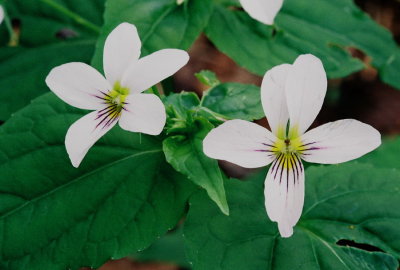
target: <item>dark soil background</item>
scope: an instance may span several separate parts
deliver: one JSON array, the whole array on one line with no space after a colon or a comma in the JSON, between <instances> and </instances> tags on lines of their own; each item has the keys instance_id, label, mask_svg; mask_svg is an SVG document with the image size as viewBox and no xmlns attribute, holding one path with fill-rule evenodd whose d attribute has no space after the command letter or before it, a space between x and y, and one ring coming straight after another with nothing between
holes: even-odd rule
<instances>
[{"instance_id":1,"label":"dark soil background","mask_svg":"<svg viewBox=\"0 0 400 270\"><path fill-rule=\"evenodd\" d=\"M330 81L328 94L323 108L314 125L318 125L339 119L352 118L360 120L373 126L386 136L393 136L400 133L400 91L393 88L381 82L375 70L372 67L354 74L344 79ZM260 85L262 78L254 75L239 67L229 58L220 52L208 41L206 37L202 36L196 42L190 51L191 59L188 65L175 75L175 81L176 89L181 89L187 91L195 91L200 95L205 90L205 86L199 83L193 74L204 69L213 70L222 82L239 82ZM400 0L356 0L356 3L376 21L391 31L399 45L400 43ZM172 265L134 262L128 259L109 262L98 270L181 270L180 268ZM236 167L229 166L225 168L234 176L238 177L243 175L247 172ZM368 64L371 60L358 50L351 50L352 54ZM266 120L259 120L262 125L267 126Z\"/></svg>"}]
</instances>

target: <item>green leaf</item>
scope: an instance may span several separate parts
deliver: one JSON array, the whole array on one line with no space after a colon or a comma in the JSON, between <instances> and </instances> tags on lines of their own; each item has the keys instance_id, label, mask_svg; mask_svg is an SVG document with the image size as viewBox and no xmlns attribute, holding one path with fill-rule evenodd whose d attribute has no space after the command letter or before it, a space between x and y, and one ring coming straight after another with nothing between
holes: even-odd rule
<instances>
[{"instance_id":1,"label":"green leaf","mask_svg":"<svg viewBox=\"0 0 400 270\"><path fill-rule=\"evenodd\" d=\"M193 115L198 108L200 101L198 97L195 93L191 92L182 92L169 95L168 97L164 97L163 101L166 108L167 115L166 132L168 135L177 133L182 134L191 133L195 128L193 124Z\"/></svg>"},{"instance_id":2,"label":"green leaf","mask_svg":"<svg viewBox=\"0 0 400 270\"><path fill-rule=\"evenodd\" d=\"M212 123L219 124L224 121L224 116L220 114L216 113L205 107L200 106L200 101L198 96L193 92L186 92L182 92L173 94L168 96L163 99L166 110L168 115L167 122L167 134L176 133L183 133L183 134L195 132L196 130L196 126L194 122L197 118L201 117L206 119Z\"/></svg>"},{"instance_id":3,"label":"green leaf","mask_svg":"<svg viewBox=\"0 0 400 270\"><path fill-rule=\"evenodd\" d=\"M187 176L193 182L206 190L209 196L218 206L223 213L227 215L229 214L229 208L226 199L224 184L225 177L219 168L217 160L212 159L206 156L203 152L203 140L208 133L214 126L204 119L199 119L193 123L197 125L197 132L188 134L172 136L163 141L163 148L167 161L179 172Z\"/></svg>"},{"instance_id":4,"label":"green leaf","mask_svg":"<svg viewBox=\"0 0 400 270\"><path fill-rule=\"evenodd\" d=\"M76 61L89 62L94 48L94 41L75 40L67 42L61 42L29 49L21 48L4 48L0 50L4 54L0 58L0 121L6 121L12 113L25 106L33 99L42 94L48 91L45 82L45 78L53 67L72 61Z\"/></svg>"},{"instance_id":5,"label":"green leaf","mask_svg":"<svg viewBox=\"0 0 400 270\"><path fill-rule=\"evenodd\" d=\"M364 64L357 59L352 57L348 48L356 48L362 51L372 58L372 65L379 70L382 81L400 89L400 78L396 74L396 70L400 70L400 50L389 31L380 26L354 4L352 0L340 0L336 1L322 0L299 1L293 0L287 0L276 18L274 26L266 26L252 19L244 12L220 5L215 10L206 29L206 34L218 48L232 58L240 65L261 76L269 69L276 65L284 63L292 63L299 54L311 53L321 58L330 78L337 78L346 76L364 68ZM239 34L242 38L238 39Z\"/></svg>"},{"instance_id":6,"label":"green leaf","mask_svg":"<svg viewBox=\"0 0 400 270\"><path fill-rule=\"evenodd\" d=\"M205 93L202 100L201 105L208 108L213 111L226 117L232 119L254 120L263 118L265 115L261 104L260 89L258 86L235 83L224 83L212 88Z\"/></svg>"},{"instance_id":7,"label":"green leaf","mask_svg":"<svg viewBox=\"0 0 400 270\"><path fill-rule=\"evenodd\" d=\"M100 70L102 66L102 49L106 38L111 31L122 22L128 22L136 25L142 42L142 57L156 51L166 48L177 48L187 50L198 37L207 24L213 8L212 0L190 0L181 5L177 5L175 0L110 0L106 2L105 21L105 25L97 45L94 64Z\"/></svg>"},{"instance_id":8,"label":"green leaf","mask_svg":"<svg viewBox=\"0 0 400 270\"><path fill-rule=\"evenodd\" d=\"M171 109L171 117L175 117L179 118L184 119L186 120L187 114L188 111L194 109L199 106L200 102L199 97L193 92L186 92L182 91L184 92L177 93L170 95L164 99L164 105L166 106L167 110Z\"/></svg>"},{"instance_id":9,"label":"green leaf","mask_svg":"<svg viewBox=\"0 0 400 270\"><path fill-rule=\"evenodd\" d=\"M215 73L211 71L207 70L203 70L195 74L196 78L202 83L207 86L214 87L221 83L220 82Z\"/></svg>"},{"instance_id":10,"label":"green leaf","mask_svg":"<svg viewBox=\"0 0 400 270\"><path fill-rule=\"evenodd\" d=\"M400 205L400 172L386 169L379 169L363 164L347 164L343 165L311 167L306 170L306 190L305 203L301 220L294 229L294 235L290 238L280 238L276 224L268 220L264 205L263 183L266 175L265 170L254 179L246 182L231 180L226 185L231 213L229 217L220 214L217 208L208 201L204 192L200 192L191 198L191 208L184 229L184 233L188 256L195 270L210 269L235 269L248 270L271 269L282 270L302 269L369 270L384 269L397 270L400 254L400 243L398 239L400 232L400 213L395 205ZM369 244L386 252L372 252L349 246L337 245L338 240L347 240L362 244Z\"/></svg>"},{"instance_id":11,"label":"green leaf","mask_svg":"<svg viewBox=\"0 0 400 270\"><path fill-rule=\"evenodd\" d=\"M396 137L394 138L389 138L383 139L382 144L380 147L368 154L358 159L358 162L369 163L376 167L383 168L399 168L399 164L400 142L400 137Z\"/></svg>"},{"instance_id":12,"label":"green leaf","mask_svg":"<svg viewBox=\"0 0 400 270\"><path fill-rule=\"evenodd\" d=\"M104 4L105 0L93 0L89 1L71 0L32 0L28 1L22 0L14 0L12 1L6 1L6 8L11 18L16 19L20 21L20 44L25 47L34 47L57 42L64 39L73 38L85 38L89 37L94 40L98 35L103 21L102 16L104 9Z\"/></svg>"},{"instance_id":13,"label":"green leaf","mask_svg":"<svg viewBox=\"0 0 400 270\"><path fill-rule=\"evenodd\" d=\"M182 227L170 232L154 243L148 248L142 251L137 253L132 256L135 260L141 261L164 262L173 263L181 267L190 268L190 264L188 263L185 255L183 233Z\"/></svg>"},{"instance_id":14,"label":"green leaf","mask_svg":"<svg viewBox=\"0 0 400 270\"><path fill-rule=\"evenodd\" d=\"M97 32L86 25L101 25L104 0L86 1L57 1L56 8L52 4L53 0L15 0L6 2L7 11L10 17L20 21L20 41L18 47L0 47L0 121L5 121L16 111L29 104L31 100L48 91L45 82L45 78L53 67L69 62L89 62L93 54ZM3 44L8 38L8 33L2 31Z\"/></svg>"},{"instance_id":15,"label":"green leaf","mask_svg":"<svg viewBox=\"0 0 400 270\"><path fill-rule=\"evenodd\" d=\"M16 114L0 128L0 225L3 235L0 245L0 268L11 270L54 270L77 269L83 266L98 267L109 259L118 259L145 248L175 225L181 217L192 189L190 182L171 168L165 161L160 139L153 136L147 136L124 131L116 127L91 148L78 170L72 167L65 150L64 139L68 127L84 113L65 104L51 93L37 99L30 105Z\"/></svg>"}]
</instances>

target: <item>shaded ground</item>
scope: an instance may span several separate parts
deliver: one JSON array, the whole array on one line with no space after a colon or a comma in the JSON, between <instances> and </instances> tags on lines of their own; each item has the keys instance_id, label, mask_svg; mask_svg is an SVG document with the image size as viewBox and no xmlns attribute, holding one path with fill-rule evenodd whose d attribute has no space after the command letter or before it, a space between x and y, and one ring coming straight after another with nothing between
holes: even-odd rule
<instances>
[{"instance_id":1,"label":"shaded ground","mask_svg":"<svg viewBox=\"0 0 400 270\"><path fill-rule=\"evenodd\" d=\"M116 261L112 261L99 268L99 270L181 270L177 267L172 265L163 264L147 263L149 264L143 263L137 263L127 259L123 259ZM91 268L84 268L80 270L88 270Z\"/></svg>"}]
</instances>

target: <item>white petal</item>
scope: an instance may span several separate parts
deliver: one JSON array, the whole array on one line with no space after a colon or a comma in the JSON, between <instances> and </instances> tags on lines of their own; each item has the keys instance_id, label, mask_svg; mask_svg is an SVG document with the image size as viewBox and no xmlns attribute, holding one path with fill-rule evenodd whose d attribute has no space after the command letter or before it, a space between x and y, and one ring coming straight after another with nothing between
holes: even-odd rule
<instances>
[{"instance_id":1,"label":"white petal","mask_svg":"<svg viewBox=\"0 0 400 270\"><path fill-rule=\"evenodd\" d=\"M0 25L4 19L4 10L2 6L0 4Z\"/></svg>"},{"instance_id":2,"label":"white petal","mask_svg":"<svg viewBox=\"0 0 400 270\"><path fill-rule=\"evenodd\" d=\"M240 0L240 2L243 8L252 18L261 22L268 25L272 25L274 22L275 17L281 8L283 3L283 0Z\"/></svg>"},{"instance_id":3,"label":"white petal","mask_svg":"<svg viewBox=\"0 0 400 270\"><path fill-rule=\"evenodd\" d=\"M285 89L286 78L288 71L292 66L288 64L283 64L273 68L266 73L263 79L261 87L261 99L266 116L269 124L274 135L281 139L285 139L282 137L285 135L286 129L287 124L289 117L286 100Z\"/></svg>"},{"instance_id":4,"label":"white petal","mask_svg":"<svg viewBox=\"0 0 400 270\"><path fill-rule=\"evenodd\" d=\"M209 132L203 142L203 150L206 155L214 159L225 160L243 167L250 168L255 168L265 166L272 162L276 155L270 150L276 139L272 133L263 127L247 121L241 120L230 120Z\"/></svg>"},{"instance_id":5,"label":"white petal","mask_svg":"<svg viewBox=\"0 0 400 270\"><path fill-rule=\"evenodd\" d=\"M315 119L322 106L327 87L327 81L326 74L321 61L315 56L309 54L299 56L288 73L287 78L285 91L286 91L287 102L290 118L290 125L291 129L295 128L301 136L306 131Z\"/></svg>"},{"instance_id":6,"label":"white petal","mask_svg":"<svg viewBox=\"0 0 400 270\"><path fill-rule=\"evenodd\" d=\"M70 105L78 108L92 110L98 109L104 107L103 101L100 97L102 96L110 90L110 85L99 72L90 66L84 63L72 62L74 63L69 63L53 68L46 79L46 83L48 86L57 96Z\"/></svg>"},{"instance_id":7,"label":"white petal","mask_svg":"<svg viewBox=\"0 0 400 270\"><path fill-rule=\"evenodd\" d=\"M264 193L265 193L265 204L268 216L272 221L276 221L278 224L279 230L282 237L290 237L293 233L293 228L300 218L304 202L304 169L301 161L299 157L295 155L285 155L281 154L272 164L267 174Z\"/></svg>"},{"instance_id":8,"label":"white petal","mask_svg":"<svg viewBox=\"0 0 400 270\"><path fill-rule=\"evenodd\" d=\"M74 167L78 167L81 162L88 151L94 144L98 140L116 124L118 118L114 118L106 117L106 115L99 116L101 115L101 111L94 111L81 118L71 125L66 135L65 142L66 148L71 161Z\"/></svg>"},{"instance_id":9,"label":"white petal","mask_svg":"<svg viewBox=\"0 0 400 270\"><path fill-rule=\"evenodd\" d=\"M165 108L159 97L155 95L151 94L131 94L126 100L126 104L122 113L119 123L122 128L129 131L135 132L139 132L152 135L157 135L161 133L164 127L166 120L166 115Z\"/></svg>"},{"instance_id":10,"label":"white petal","mask_svg":"<svg viewBox=\"0 0 400 270\"><path fill-rule=\"evenodd\" d=\"M130 89L132 93L139 93L147 89L175 73L187 63L189 59L189 55L185 51L176 49L164 49L142 58L128 69L124 75L122 80L121 85Z\"/></svg>"},{"instance_id":11,"label":"white petal","mask_svg":"<svg viewBox=\"0 0 400 270\"><path fill-rule=\"evenodd\" d=\"M136 28L134 25L127 23L122 23L113 30L108 36L105 43L103 60L104 70L107 80L113 85L117 81L121 81L124 73L133 63L137 61L140 55L141 47L141 42Z\"/></svg>"},{"instance_id":12,"label":"white petal","mask_svg":"<svg viewBox=\"0 0 400 270\"><path fill-rule=\"evenodd\" d=\"M381 143L381 135L376 129L371 126L353 119L347 119L328 123L309 131L301 137L305 149L302 155L302 157L305 161L326 164L335 164L355 159L377 148Z\"/></svg>"}]
</instances>

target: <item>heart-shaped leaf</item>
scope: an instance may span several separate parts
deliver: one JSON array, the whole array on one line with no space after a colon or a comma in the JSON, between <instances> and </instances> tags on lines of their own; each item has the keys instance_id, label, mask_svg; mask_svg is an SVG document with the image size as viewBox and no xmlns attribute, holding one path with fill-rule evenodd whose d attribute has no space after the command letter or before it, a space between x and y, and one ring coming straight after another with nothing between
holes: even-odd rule
<instances>
[{"instance_id":1,"label":"heart-shaped leaf","mask_svg":"<svg viewBox=\"0 0 400 270\"><path fill-rule=\"evenodd\" d=\"M310 0L306 1L290 0L285 0L283 7L276 18L274 26L266 26L252 19L244 12L231 7L225 3L217 6L206 29L206 34L216 46L242 66L257 74L262 75L274 66L284 63L292 63L299 54L311 53L319 57L323 62L329 77L338 78L346 76L364 68L364 64L357 59L352 57L350 50L354 48L362 51L371 58L371 65L377 68L383 81L395 87L400 89L400 78L397 72L400 68L400 50L389 31L376 23L355 5L352 0Z\"/></svg>"},{"instance_id":2,"label":"heart-shaped leaf","mask_svg":"<svg viewBox=\"0 0 400 270\"><path fill-rule=\"evenodd\" d=\"M372 164L376 167L385 168L398 168L399 166L400 141L400 137L393 138L388 138L384 139L382 144L379 148L365 156L359 159L359 162L363 162Z\"/></svg>"},{"instance_id":3,"label":"heart-shaped leaf","mask_svg":"<svg viewBox=\"0 0 400 270\"><path fill-rule=\"evenodd\" d=\"M261 105L260 88L256 86L236 83L223 83L225 84L220 84L212 88L205 93L202 100L201 105L217 113L232 119L240 119L252 121L263 118L265 114Z\"/></svg>"},{"instance_id":4,"label":"heart-shaped leaf","mask_svg":"<svg viewBox=\"0 0 400 270\"><path fill-rule=\"evenodd\" d=\"M192 124L196 125L196 131L192 134L172 136L163 141L163 149L167 160L175 169L188 177L192 181L206 190L209 196L218 206L223 213L227 215L229 214L229 208L226 199L224 184L225 177L219 167L217 161L206 156L203 152L203 140L208 133L214 126L205 119L198 119Z\"/></svg>"},{"instance_id":5,"label":"heart-shaped leaf","mask_svg":"<svg viewBox=\"0 0 400 270\"><path fill-rule=\"evenodd\" d=\"M116 127L95 145L86 156L79 169L72 167L65 150L64 139L68 127L83 114L82 110L75 109L65 104L51 93L41 97L19 112L0 128L0 225L3 235L0 245L0 268L11 270L54 270L77 269L83 266L98 267L107 260L121 258L146 247L178 222L185 208L187 199L192 191L192 186L186 178L177 173L166 163L159 138L128 132Z\"/></svg>"},{"instance_id":6,"label":"heart-shaped leaf","mask_svg":"<svg viewBox=\"0 0 400 270\"><path fill-rule=\"evenodd\" d=\"M363 164L345 164L347 165L310 167L306 171L306 193L304 209L300 222L296 225L293 237L284 239L280 237L276 225L269 220L265 211L263 185L266 174L265 170L255 179L245 182L234 180L228 181L226 186L231 213L229 217L222 215L216 207L208 201L205 193L201 192L192 198L190 211L185 226L184 233L188 258L193 264L195 270L210 269L220 270L225 269L257 270L262 269L290 270L295 269L338 269L355 270L398 269L398 260L400 256L400 242L398 241L400 232L400 213L395 206L400 204L400 171L379 169Z\"/></svg>"},{"instance_id":7,"label":"heart-shaped leaf","mask_svg":"<svg viewBox=\"0 0 400 270\"><path fill-rule=\"evenodd\" d=\"M102 22L102 15L104 8L104 0L85 1L71 0L62 0L58 1L50 0L15 0L7 1L5 5L9 18L19 21L19 44L15 47L7 47L5 43L9 34L2 30L0 39L4 45L0 49L0 122L8 119L12 113L25 106L33 99L46 92L45 78L51 69L56 66L68 62L90 62L94 51L95 41Z\"/></svg>"},{"instance_id":8,"label":"heart-shaped leaf","mask_svg":"<svg viewBox=\"0 0 400 270\"><path fill-rule=\"evenodd\" d=\"M136 25L142 42L142 49L141 54L144 56L164 48L177 48L187 50L198 37L207 24L213 9L212 0L194 0L186 1L182 4L178 5L176 0L114 0L106 2L105 24L97 46L102 49L107 36L116 26L123 22L128 22ZM96 52L94 64L98 69L102 68L101 56L103 51L98 49Z\"/></svg>"}]
</instances>

